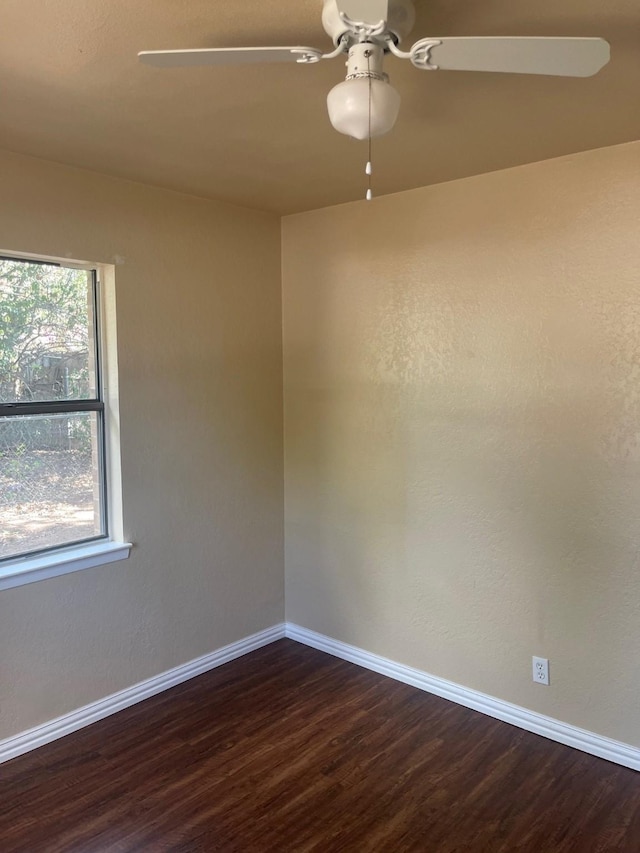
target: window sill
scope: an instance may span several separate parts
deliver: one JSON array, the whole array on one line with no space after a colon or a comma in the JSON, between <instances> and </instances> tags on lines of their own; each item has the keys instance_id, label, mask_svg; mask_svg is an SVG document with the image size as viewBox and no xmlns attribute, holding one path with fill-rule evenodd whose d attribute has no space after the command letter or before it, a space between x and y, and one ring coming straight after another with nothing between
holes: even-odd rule
<instances>
[{"instance_id":1,"label":"window sill","mask_svg":"<svg viewBox=\"0 0 640 853\"><path fill-rule=\"evenodd\" d=\"M122 560L127 559L132 547L130 543L107 542L101 541L63 549L57 551L30 557L19 558L0 565L0 590L7 589Z\"/></svg>"}]
</instances>

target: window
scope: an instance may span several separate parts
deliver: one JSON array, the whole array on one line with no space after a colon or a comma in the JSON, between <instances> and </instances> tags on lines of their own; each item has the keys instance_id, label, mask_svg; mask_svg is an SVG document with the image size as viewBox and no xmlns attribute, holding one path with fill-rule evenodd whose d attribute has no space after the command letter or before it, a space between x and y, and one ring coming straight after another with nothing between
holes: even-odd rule
<instances>
[{"instance_id":1,"label":"window","mask_svg":"<svg viewBox=\"0 0 640 853\"><path fill-rule=\"evenodd\" d=\"M111 538L108 487L106 412L101 358L103 351L99 270L45 260L0 256L0 581L7 565L48 554L76 553L79 546L107 544Z\"/></svg>"}]
</instances>

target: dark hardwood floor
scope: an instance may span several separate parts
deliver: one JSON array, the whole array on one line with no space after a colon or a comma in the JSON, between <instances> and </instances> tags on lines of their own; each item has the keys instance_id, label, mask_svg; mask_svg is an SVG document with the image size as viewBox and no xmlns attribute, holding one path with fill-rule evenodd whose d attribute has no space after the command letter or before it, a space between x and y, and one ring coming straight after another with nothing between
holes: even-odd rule
<instances>
[{"instance_id":1,"label":"dark hardwood floor","mask_svg":"<svg viewBox=\"0 0 640 853\"><path fill-rule=\"evenodd\" d=\"M0 766L0 853L120 853L126 851L228 851L232 853L307 851L397 852L544 851L626 851L640 853L640 774L551 742L285 639L15 760Z\"/></svg>"}]
</instances>

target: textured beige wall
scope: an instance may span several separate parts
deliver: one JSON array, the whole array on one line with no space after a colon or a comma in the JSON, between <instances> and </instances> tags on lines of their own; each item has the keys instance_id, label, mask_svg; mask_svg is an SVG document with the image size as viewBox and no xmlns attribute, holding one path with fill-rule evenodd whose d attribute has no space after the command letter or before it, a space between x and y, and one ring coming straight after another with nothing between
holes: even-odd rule
<instances>
[{"instance_id":1,"label":"textured beige wall","mask_svg":"<svg viewBox=\"0 0 640 853\"><path fill-rule=\"evenodd\" d=\"M125 535L136 545L128 561L0 592L0 739L16 733L276 623L283 618L282 385L280 285L280 226L278 218L8 154L0 154L0 248L111 263L118 257L124 261L116 269Z\"/></svg>"},{"instance_id":2,"label":"textured beige wall","mask_svg":"<svg viewBox=\"0 0 640 853\"><path fill-rule=\"evenodd\" d=\"M286 617L309 628L604 735L640 746L640 558L640 143L632 143L364 202L288 217L283 224L285 379ZM550 657L552 685L544 688L531 682L531 655Z\"/></svg>"}]
</instances>

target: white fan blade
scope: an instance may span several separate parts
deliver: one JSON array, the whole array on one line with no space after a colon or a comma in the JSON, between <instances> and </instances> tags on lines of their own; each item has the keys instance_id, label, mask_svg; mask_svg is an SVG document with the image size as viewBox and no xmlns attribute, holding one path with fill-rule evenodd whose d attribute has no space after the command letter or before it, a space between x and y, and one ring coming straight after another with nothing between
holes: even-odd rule
<instances>
[{"instance_id":1,"label":"white fan blade","mask_svg":"<svg viewBox=\"0 0 640 853\"><path fill-rule=\"evenodd\" d=\"M248 48L225 48L174 50L160 51L143 51L137 54L142 63L164 68L177 67L285 62L295 62L303 64L317 62L323 57L321 51L306 47L250 47Z\"/></svg>"},{"instance_id":2,"label":"white fan blade","mask_svg":"<svg viewBox=\"0 0 640 853\"><path fill-rule=\"evenodd\" d=\"M411 59L417 67L427 68L431 65L443 70L481 71L564 76L587 77L596 73L610 60L610 46L605 40L597 38L532 37L443 37L439 43L426 49L428 62L424 62L424 49L420 57L419 41L411 50Z\"/></svg>"},{"instance_id":3,"label":"white fan blade","mask_svg":"<svg viewBox=\"0 0 640 853\"><path fill-rule=\"evenodd\" d=\"M387 21L389 4L388 0L336 0L336 4L339 12L344 14L352 21L365 23L373 25L377 24L381 21Z\"/></svg>"}]
</instances>

